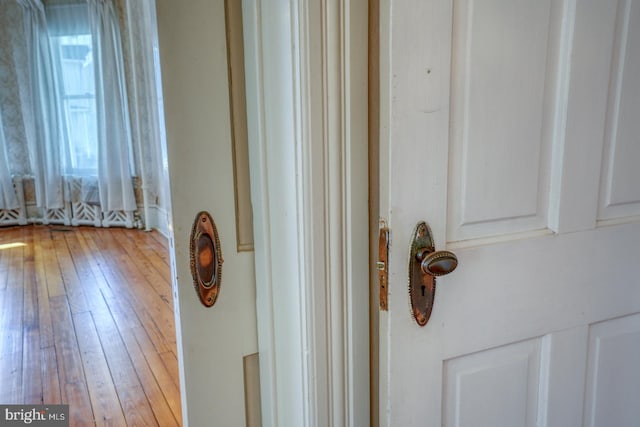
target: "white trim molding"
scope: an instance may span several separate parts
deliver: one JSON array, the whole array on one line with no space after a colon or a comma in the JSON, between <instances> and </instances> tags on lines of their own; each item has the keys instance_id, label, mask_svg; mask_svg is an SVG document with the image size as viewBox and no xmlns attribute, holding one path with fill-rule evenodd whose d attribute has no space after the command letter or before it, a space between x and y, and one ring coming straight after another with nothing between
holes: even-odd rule
<instances>
[{"instance_id":1,"label":"white trim molding","mask_svg":"<svg viewBox=\"0 0 640 427\"><path fill-rule=\"evenodd\" d=\"M243 5L248 124L256 270L257 304L263 426L369 426L369 339L367 95L367 1L327 0L314 1L244 0Z\"/></svg>"}]
</instances>

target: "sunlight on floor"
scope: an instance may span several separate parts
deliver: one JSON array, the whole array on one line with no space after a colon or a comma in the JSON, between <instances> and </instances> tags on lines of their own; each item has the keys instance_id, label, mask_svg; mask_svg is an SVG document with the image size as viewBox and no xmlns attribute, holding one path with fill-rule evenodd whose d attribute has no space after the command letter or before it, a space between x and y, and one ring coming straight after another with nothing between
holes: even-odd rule
<instances>
[{"instance_id":1,"label":"sunlight on floor","mask_svg":"<svg viewBox=\"0 0 640 427\"><path fill-rule=\"evenodd\" d=\"M19 247L23 247L28 246L24 243L20 242L13 242L15 243L0 244L0 250L10 249Z\"/></svg>"}]
</instances>

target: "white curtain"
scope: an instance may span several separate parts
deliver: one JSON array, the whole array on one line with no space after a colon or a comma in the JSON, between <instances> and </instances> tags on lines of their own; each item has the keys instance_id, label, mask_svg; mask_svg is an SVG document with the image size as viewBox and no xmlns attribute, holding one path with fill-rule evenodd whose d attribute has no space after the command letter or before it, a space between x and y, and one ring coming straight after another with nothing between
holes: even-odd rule
<instances>
[{"instance_id":1,"label":"white curtain","mask_svg":"<svg viewBox=\"0 0 640 427\"><path fill-rule=\"evenodd\" d=\"M163 121L158 46L155 5L155 0L123 0L123 15L121 19L123 43L125 47L125 68L128 78L132 125L133 146L138 152L138 172L142 180L142 187L145 207L154 206L166 209L166 196L162 191L169 187L164 180L163 133L164 125Z\"/></svg>"},{"instance_id":2,"label":"white curtain","mask_svg":"<svg viewBox=\"0 0 640 427\"><path fill-rule=\"evenodd\" d=\"M15 209L19 207L14 188L8 161L5 136L1 111L0 112L0 209Z\"/></svg>"},{"instance_id":3,"label":"white curtain","mask_svg":"<svg viewBox=\"0 0 640 427\"><path fill-rule=\"evenodd\" d=\"M57 87L48 35L44 6L40 0L17 0L23 9L25 33L27 41L29 66L28 68L31 111L23 110L27 134L27 141L31 166L35 180L36 200L39 206L49 209L63 208L63 186L60 147L60 143L62 139L61 128L61 120L57 92L53 88Z\"/></svg>"},{"instance_id":4,"label":"white curtain","mask_svg":"<svg viewBox=\"0 0 640 427\"><path fill-rule=\"evenodd\" d=\"M93 41L93 51L96 74L96 97L98 140L98 180L101 206L103 211L136 211L136 205L132 180L132 154L130 146L131 136L124 70L121 39L116 5L110 0L88 0L89 16Z\"/></svg>"},{"instance_id":5,"label":"white curtain","mask_svg":"<svg viewBox=\"0 0 640 427\"><path fill-rule=\"evenodd\" d=\"M157 37L153 32L155 24L153 0L0 0L0 100L4 122L4 133L11 174L34 175L36 204L43 209L60 209L67 202L82 202L99 205L103 211L137 211L134 185L139 185L146 205L159 206L167 201L162 191L166 186L162 179L165 165L162 147L162 120L161 93L156 86L154 65ZM81 183L81 189L76 185L73 193L67 191L69 182ZM0 168L6 153L0 148ZM36 222L39 212L32 210L30 215ZM5 182L0 169L0 185Z\"/></svg>"}]
</instances>

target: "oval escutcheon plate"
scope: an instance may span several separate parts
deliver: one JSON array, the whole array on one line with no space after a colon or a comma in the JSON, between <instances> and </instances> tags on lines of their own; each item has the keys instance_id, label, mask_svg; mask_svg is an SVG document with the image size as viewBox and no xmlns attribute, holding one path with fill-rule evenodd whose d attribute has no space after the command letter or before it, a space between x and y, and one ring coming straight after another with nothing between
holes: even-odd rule
<instances>
[{"instance_id":1,"label":"oval escutcheon plate","mask_svg":"<svg viewBox=\"0 0 640 427\"><path fill-rule=\"evenodd\" d=\"M411 314L419 326L425 326L431 315L435 298L436 282L436 277L447 274L456 269L458 262L456 255L448 250L436 251L431 231L426 222L420 221L414 230L409 257L409 291L411 307Z\"/></svg>"},{"instance_id":2,"label":"oval escutcheon plate","mask_svg":"<svg viewBox=\"0 0 640 427\"><path fill-rule=\"evenodd\" d=\"M190 264L195 288L199 298L203 305L210 307L215 303L220 289L222 276L222 265L223 261L218 233L214 221L208 212L202 211L197 214L192 227L190 238Z\"/></svg>"},{"instance_id":3,"label":"oval escutcheon plate","mask_svg":"<svg viewBox=\"0 0 640 427\"><path fill-rule=\"evenodd\" d=\"M429 320L433 306L435 295L436 280L434 276L423 273L421 265L422 260L420 254L424 252L431 253L435 251L434 245L431 232L428 226L425 222L419 222L414 231L411 246L409 260L409 292L411 308L411 314L419 326L424 326Z\"/></svg>"}]
</instances>

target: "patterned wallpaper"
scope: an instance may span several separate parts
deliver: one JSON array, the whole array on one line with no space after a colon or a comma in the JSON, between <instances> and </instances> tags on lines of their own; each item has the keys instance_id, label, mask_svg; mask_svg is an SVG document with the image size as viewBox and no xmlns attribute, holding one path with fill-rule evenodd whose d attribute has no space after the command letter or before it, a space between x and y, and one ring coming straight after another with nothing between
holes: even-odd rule
<instances>
[{"instance_id":1,"label":"patterned wallpaper","mask_svg":"<svg viewBox=\"0 0 640 427\"><path fill-rule=\"evenodd\" d=\"M26 42L22 28L23 24L22 10L14 1L3 1L1 5L2 9L0 16L0 106L5 127L9 165L13 174L30 174L30 167L27 148L26 128L21 108L21 98L27 103L25 107L30 108L30 98L28 93L20 92L19 88L28 88L27 84L22 84L27 77L26 71L28 64L28 59L26 55Z\"/></svg>"}]
</instances>

